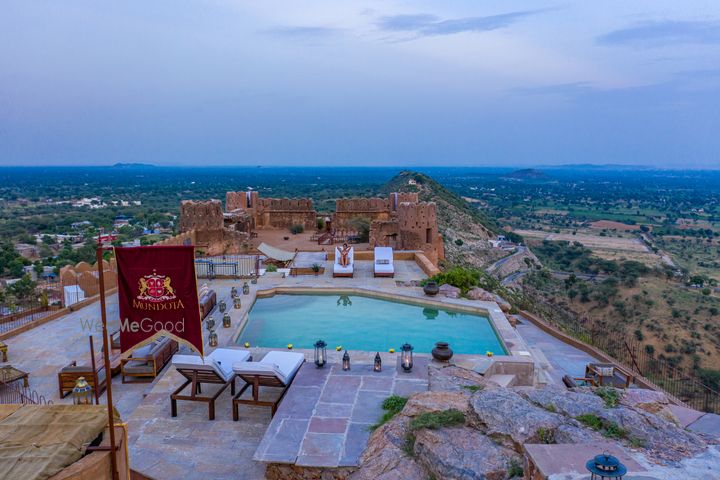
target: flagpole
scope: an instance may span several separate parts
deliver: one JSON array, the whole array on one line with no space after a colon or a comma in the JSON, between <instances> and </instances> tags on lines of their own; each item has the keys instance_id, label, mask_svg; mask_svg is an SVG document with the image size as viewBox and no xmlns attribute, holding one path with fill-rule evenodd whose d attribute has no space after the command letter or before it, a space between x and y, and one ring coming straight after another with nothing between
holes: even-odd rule
<instances>
[{"instance_id":1,"label":"flagpole","mask_svg":"<svg viewBox=\"0 0 720 480\"><path fill-rule=\"evenodd\" d=\"M107 398L108 418L110 441L112 478L115 480L119 479L117 467L116 450L116 444L114 426L114 413L112 395L112 377L111 372L108 339L105 289L103 259L103 248L102 243L101 230L98 237L98 241L96 251L96 262L98 274L101 314L105 372L107 380L106 385Z\"/></svg>"}]
</instances>

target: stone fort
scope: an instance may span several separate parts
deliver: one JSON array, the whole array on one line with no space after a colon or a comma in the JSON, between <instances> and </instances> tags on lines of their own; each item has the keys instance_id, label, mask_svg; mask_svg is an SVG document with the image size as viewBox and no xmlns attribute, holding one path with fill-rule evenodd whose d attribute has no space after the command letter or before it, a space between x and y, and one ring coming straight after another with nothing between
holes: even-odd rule
<instances>
[{"instance_id":1,"label":"stone fort","mask_svg":"<svg viewBox=\"0 0 720 480\"><path fill-rule=\"evenodd\" d=\"M434 265L444 258L443 240L438 230L436 206L435 202L420 202L417 193L391 193L385 198L337 198L335 212L329 216L321 215L315 210L311 199L261 198L256 191L240 192L227 192L224 213L219 200L199 201L183 201L181 205L180 229L183 234L193 231L198 244L205 245L210 254L237 253L242 245L266 229L287 229L295 225L302 225L307 231L315 231L319 217L328 218L326 236L332 236L332 232L353 230L353 222L359 218L370 223L369 246L389 246L399 250L421 250Z\"/></svg>"}]
</instances>

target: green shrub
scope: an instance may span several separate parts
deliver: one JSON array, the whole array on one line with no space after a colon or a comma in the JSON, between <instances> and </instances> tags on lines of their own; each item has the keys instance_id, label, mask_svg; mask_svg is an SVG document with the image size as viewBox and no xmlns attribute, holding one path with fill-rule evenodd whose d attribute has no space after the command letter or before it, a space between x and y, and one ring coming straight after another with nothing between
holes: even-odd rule
<instances>
[{"instance_id":1,"label":"green shrub","mask_svg":"<svg viewBox=\"0 0 720 480\"><path fill-rule=\"evenodd\" d=\"M540 442L544 444L556 444L555 437L554 438L555 432L552 430L547 428L541 427L537 430L538 437Z\"/></svg>"},{"instance_id":2,"label":"green shrub","mask_svg":"<svg viewBox=\"0 0 720 480\"><path fill-rule=\"evenodd\" d=\"M289 230L293 234L299 234L304 232L304 226L301 224L294 224L296 225L292 225Z\"/></svg>"},{"instance_id":3,"label":"green shrub","mask_svg":"<svg viewBox=\"0 0 720 480\"><path fill-rule=\"evenodd\" d=\"M520 478L524 476L524 469L516 459L512 458L508 463L507 474L509 478Z\"/></svg>"},{"instance_id":4,"label":"green shrub","mask_svg":"<svg viewBox=\"0 0 720 480\"><path fill-rule=\"evenodd\" d=\"M375 429L386 423L390 420L403 409L407 401L407 398L398 396L396 395L392 395L384 400L382 404L382 408L386 411L381 418L376 424L371 427L371 429Z\"/></svg>"},{"instance_id":5,"label":"green shrub","mask_svg":"<svg viewBox=\"0 0 720 480\"><path fill-rule=\"evenodd\" d=\"M278 269L276 265L272 264L268 264L267 266L266 264L266 272L277 272Z\"/></svg>"},{"instance_id":6,"label":"green shrub","mask_svg":"<svg viewBox=\"0 0 720 480\"><path fill-rule=\"evenodd\" d=\"M454 243L458 246L462 246L464 243L465 242L461 239L460 238L456 239Z\"/></svg>"},{"instance_id":7,"label":"green shrub","mask_svg":"<svg viewBox=\"0 0 720 480\"><path fill-rule=\"evenodd\" d=\"M420 414L411 421L409 430L414 431L425 428L432 429L436 429L458 425L465 423L465 415L461 412L455 409L450 409L438 412L428 412Z\"/></svg>"},{"instance_id":8,"label":"green shrub","mask_svg":"<svg viewBox=\"0 0 720 480\"><path fill-rule=\"evenodd\" d=\"M605 437L616 439L620 439L627 438L627 431L621 428L617 423L603 419L593 414L583 414L574 418L586 426L601 433Z\"/></svg>"},{"instance_id":9,"label":"green shrub","mask_svg":"<svg viewBox=\"0 0 720 480\"><path fill-rule=\"evenodd\" d=\"M600 387L595 389L594 393L598 396L604 400L605 406L607 408L613 408L617 407L622 396L621 392L614 388L610 387Z\"/></svg>"}]
</instances>

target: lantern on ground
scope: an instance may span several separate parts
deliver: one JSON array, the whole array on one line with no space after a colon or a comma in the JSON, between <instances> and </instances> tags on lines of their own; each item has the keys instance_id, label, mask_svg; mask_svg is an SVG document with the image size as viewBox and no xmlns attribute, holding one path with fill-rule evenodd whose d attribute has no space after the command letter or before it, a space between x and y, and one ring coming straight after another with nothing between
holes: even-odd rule
<instances>
[{"instance_id":1,"label":"lantern on ground","mask_svg":"<svg viewBox=\"0 0 720 480\"><path fill-rule=\"evenodd\" d=\"M374 359L373 371L378 372L382 371L382 361L378 351Z\"/></svg>"},{"instance_id":2,"label":"lantern on ground","mask_svg":"<svg viewBox=\"0 0 720 480\"><path fill-rule=\"evenodd\" d=\"M345 372L346 371L350 370L350 357L346 349L342 358L342 368Z\"/></svg>"},{"instance_id":3,"label":"lantern on ground","mask_svg":"<svg viewBox=\"0 0 720 480\"><path fill-rule=\"evenodd\" d=\"M76 381L75 385L72 391L73 403L76 405L92 405L93 388L89 385L84 377L79 377Z\"/></svg>"},{"instance_id":4,"label":"lantern on ground","mask_svg":"<svg viewBox=\"0 0 720 480\"><path fill-rule=\"evenodd\" d=\"M247 281L245 282L244 283L242 289L243 295L248 295L250 292L250 287Z\"/></svg>"},{"instance_id":5,"label":"lantern on ground","mask_svg":"<svg viewBox=\"0 0 720 480\"><path fill-rule=\"evenodd\" d=\"M234 298L233 296L233 305L234 309L240 309L241 307L241 299L239 296L235 296Z\"/></svg>"},{"instance_id":6,"label":"lantern on ground","mask_svg":"<svg viewBox=\"0 0 720 480\"><path fill-rule=\"evenodd\" d=\"M586 466L587 470L591 473L591 480L608 480L621 479L627 472L627 468L615 457L606 453L596 456L592 459L587 461Z\"/></svg>"},{"instance_id":7,"label":"lantern on ground","mask_svg":"<svg viewBox=\"0 0 720 480\"><path fill-rule=\"evenodd\" d=\"M237 296L237 288L234 286L233 286L230 293L232 298Z\"/></svg>"},{"instance_id":8,"label":"lantern on ground","mask_svg":"<svg viewBox=\"0 0 720 480\"><path fill-rule=\"evenodd\" d=\"M223 327L226 328L230 328L231 326L231 317L229 313L225 313L223 316Z\"/></svg>"},{"instance_id":9,"label":"lantern on ground","mask_svg":"<svg viewBox=\"0 0 720 480\"><path fill-rule=\"evenodd\" d=\"M220 313L224 313L226 310L227 306L225 301L223 300L221 300L218 305Z\"/></svg>"},{"instance_id":10,"label":"lantern on ground","mask_svg":"<svg viewBox=\"0 0 720 480\"><path fill-rule=\"evenodd\" d=\"M322 368L325 364L327 360L326 347L326 343L322 340L318 340L314 345L314 358L315 364L318 368Z\"/></svg>"},{"instance_id":11,"label":"lantern on ground","mask_svg":"<svg viewBox=\"0 0 720 480\"><path fill-rule=\"evenodd\" d=\"M410 372L412 370L413 362L413 358L412 353L413 349L412 345L406 343L401 346L401 365L402 369L406 372Z\"/></svg>"}]
</instances>

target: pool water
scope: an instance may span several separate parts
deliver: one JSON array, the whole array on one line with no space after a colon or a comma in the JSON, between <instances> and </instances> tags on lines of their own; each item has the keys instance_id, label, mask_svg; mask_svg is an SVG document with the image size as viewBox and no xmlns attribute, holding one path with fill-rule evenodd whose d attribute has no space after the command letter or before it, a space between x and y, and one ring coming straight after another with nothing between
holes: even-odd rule
<instances>
[{"instance_id":1,"label":"pool water","mask_svg":"<svg viewBox=\"0 0 720 480\"><path fill-rule=\"evenodd\" d=\"M355 295L276 295L272 297L258 299L249 313L249 319L238 340L239 345L248 342L253 346L273 348L286 348L287 344L293 344L293 348L310 349L318 339L323 339L331 350L339 345L348 350L387 351L392 347L398 352L400 346L406 342L414 346L414 352L429 353L437 341L447 341L455 353L466 354L484 354L489 351L498 354L506 353L489 319L484 316L413 304L397 302Z\"/></svg>"}]
</instances>

